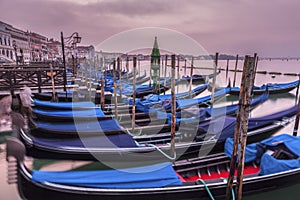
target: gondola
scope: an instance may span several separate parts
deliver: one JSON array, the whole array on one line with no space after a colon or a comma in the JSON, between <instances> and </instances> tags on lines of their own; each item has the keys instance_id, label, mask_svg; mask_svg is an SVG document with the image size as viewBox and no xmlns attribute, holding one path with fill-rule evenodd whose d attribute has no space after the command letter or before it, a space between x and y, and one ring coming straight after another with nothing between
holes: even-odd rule
<instances>
[{"instance_id":1,"label":"gondola","mask_svg":"<svg viewBox=\"0 0 300 200\"><path fill-rule=\"evenodd\" d=\"M67 102L55 102L47 101L36 99L34 99L33 102L34 107L46 110L62 110L93 109L96 107L95 103L91 101ZM171 96L170 94L162 95L158 95L153 94L146 96L141 99L136 99L137 102L141 101L143 102L147 102L147 105L157 103L163 100L168 100L172 97ZM182 99L187 97L191 95L193 97L198 95L205 91L207 87L207 83L203 85L199 86L190 91L192 92L191 93L187 92L184 92L176 94L176 98L178 99ZM124 100L123 103L119 103L118 106L119 107L125 106L129 104L132 104L132 101L128 100ZM105 107L110 108L115 106L110 104Z\"/></svg>"},{"instance_id":2,"label":"gondola","mask_svg":"<svg viewBox=\"0 0 300 200\"><path fill-rule=\"evenodd\" d=\"M109 119L113 117L112 115L107 115L99 108L95 107L94 109L78 110L50 110L35 108L33 108L33 112L37 119L46 121L61 122L68 122L76 120L81 121L94 119L101 120ZM209 108L189 109L183 110L175 115L178 118L184 117L187 118L198 118L198 116L200 120L209 119L214 113L214 118L219 114L233 115L237 112L238 104L234 104L225 107L227 108L221 107L217 108L213 109L214 108ZM150 110L148 113L140 112L136 112L136 120L140 120L137 122L142 122L142 118L145 122L149 123L153 121L154 117L160 120L167 119L165 118L170 118L171 113L165 113L164 110L165 109L158 108ZM268 99L268 95L269 94L265 93L258 97L253 99L250 103L250 107L253 108L257 106L262 103ZM120 113L119 116L123 125L128 119L131 123L131 115L128 110L128 113ZM153 116L150 122L150 115ZM220 112L223 110L225 112Z\"/></svg>"},{"instance_id":3,"label":"gondola","mask_svg":"<svg viewBox=\"0 0 300 200\"><path fill-rule=\"evenodd\" d=\"M104 119L100 121L96 118L98 117L90 117L88 121L84 120L81 120L82 118L75 116L76 112L75 111L69 115L73 115L73 120L68 122L62 120L59 122L54 122L41 120L29 121L32 132L36 133L55 134L63 136L64 135L72 135L76 136L78 132L88 135L96 135L100 131L102 126L106 127L107 124L112 123L110 130L114 130L115 127L117 131L120 130L124 127L131 131L132 120L122 119L126 121L117 122L117 119ZM184 111L178 113L177 118L177 124L179 128L183 124L189 128L197 129L197 125L205 123L209 125L210 121L202 122L204 120L209 120L212 118L221 117L225 115L231 115L237 112L238 106L237 104L234 105L221 107L212 109L208 108L203 110L199 108L198 113L188 113ZM157 113L153 112L154 116L150 119L144 118L145 119L138 122L139 127L134 128L137 130L141 130L143 134L152 133L160 133L170 131L171 128L170 115L164 112L157 111ZM273 120L280 119L286 115L291 116L295 114L294 107L292 108L280 113L274 117L267 116ZM265 100L265 96L261 96L261 98L252 100L250 105L252 109L253 108L258 105ZM94 114L95 115L95 110L91 110L91 116ZM151 127L147 126L147 124L153 125ZM183 116L188 114L190 116ZM106 116L100 115L104 118ZM122 124L122 127L119 125Z\"/></svg>"},{"instance_id":4,"label":"gondola","mask_svg":"<svg viewBox=\"0 0 300 200\"><path fill-rule=\"evenodd\" d=\"M86 101L90 99L94 99L95 99L95 102L100 102L100 100L101 98L99 93L97 92L90 98L89 95L90 95L88 91L81 91L69 90L71 91L63 92L65 91L60 91L56 92L57 100L59 102L67 102L82 101ZM34 99L42 101L52 101L53 93L51 92L44 92L40 93L34 93L33 96ZM106 104L111 103L112 95L113 94L107 93L104 96L104 100Z\"/></svg>"},{"instance_id":5,"label":"gondola","mask_svg":"<svg viewBox=\"0 0 300 200\"><path fill-rule=\"evenodd\" d=\"M214 77L214 74L205 75L195 74L193 75L192 76L192 81L193 83L204 82ZM181 81L187 81L189 82L191 78L189 75L185 75L187 76L182 76ZM216 74L216 76L221 73L221 70L217 70L219 71Z\"/></svg>"},{"instance_id":6,"label":"gondola","mask_svg":"<svg viewBox=\"0 0 300 200\"><path fill-rule=\"evenodd\" d=\"M181 111L181 110L193 107L207 107L211 105L210 100L211 102L212 96L213 95L207 95L207 96L196 98L176 99L176 109L177 111ZM139 100L137 101L136 102L136 109L146 113L150 111L152 109L153 105L157 105L157 103L155 104L148 100L142 101L144 100ZM224 97L229 94L230 90L231 89L227 87L227 88L222 89L214 93L214 100L218 100ZM166 99L164 100L159 102L159 106L163 108L166 112L171 112L171 101L170 99ZM131 101L130 104L132 103Z\"/></svg>"},{"instance_id":7,"label":"gondola","mask_svg":"<svg viewBox=\"0 0 300 200\"><path fill-rule=\"evenodd\" d=\"M84 160L95 159L95 155L108 162L118 160L126 162L151 161L160 161L166 159L165 154L169 154L171 149L170 144L170 134L164 134L160 138L160 134L149 136L132 136L121 131L121 129L114 128L114 134L110 129L111 125L104 121L102 128L102 132L98 131L97 135L86 137L86 133L80 133L78 138L70 138L62 137L62 133L57 133L55 138L55 132L48 132L46 135L39 132L31 134L21 130L20 137L24 143L29 154L34 157L45 158L59 158L63 159L72 158L80 159ZM225 117L225 119L219 118L212 122L212 127L217 126L221 128L225 120L224 128L220 132L220 128L214 133L210 132L206 133L193 132L190 130L179 130L176 134L175 138L176 142L175 146L177 157L181 159L193 157L202 151L214 153L222 151L225 140L229 137L233 137L235 122L235 118ZM286 125L292 120L288 117L292 117L297 112L297 106L294 106L289 109L259 118L249 118L248 141L253 142L261 140L271 135ZM42 137L48 135L48 138Z\"/></svg>"},{"instance_id":8,"label":"gondola","mask_svg":"<svg viewBox=\"0 0 300 200\"><path fill-rule=\"evenodd\" d=\"M51 102L36 100L32 103L34 104L33 112L38 119L44 119L48 121L73 121L74 117L79 120L88 120L93 117L99 120L111 118L112 116L110 113L104 112L92 102L76 102L78 103ZM154 95L148 96L143 100L153 104L171 99L171 94L161 95ZM127 117L131 118L130 110L131 112L131 106L127 106L118 106L119 112L119 116L123 117ZM206 89L207 85L203 85L196 88L191 91L191 95L194 96L198 95ZM145 117L149 118L149 112L136 112L136 119ZM176 99L186 98L188 92L185 92L176 94ZM258 101L262 101L267 99L267 97L263 97ZM156 112L156 110L161 110L158 108L151 112ZM141 101L138 98L137 101ZM125 110L127 112L121 112Z\"/></svg>"},{"instance_id":9,"label":"gondola","mask_svg":"<svg viewBox=\"0 0 300 200\"><path fill-rule=\"evenodd\" d=\"M106 199L114 200L135 199L210 199L224 199L226 195L227 182L226 179L228 177L230 160L226 152L232 150L232 144L229 139L226 143L227 148L224 155L223 153L204 157L200 157L188 160L178 161L172 164L168 162L130 168L98 169L75 168L74 170L63 171L31 170L26 166L24 160L25 148L21 142L15 138L8 138L7 145L7 159L10 165L15 167L10 169L9 181L17 183L20 196L25 199L35 200L70 199L75 200L83 199L87 200ZM262 141L258 143L247 145L245 163L243 182L243 196L269 191L281 189L293 185L298 184L300 180L299 148L300 144L300 138L292 136L286 134L282 134ZM13 156L17 161L10 161ZM233 181L234 189L237 181ZM287 193L286 198L289 198Z\"/></svg>"},{"instance_id":10,"label":"gondola","mask_svg":"<svg viewBox=\"0 0 300 200\"><path fill-rule=\"evenodd\" d=\"M265 84L261 86L254 86L253 89L253 94L261 94L267 91L270 93L268 94L279 94L288 92L296 88L299 84L299 80L288 83L271 83ZM238 95L240 91L240 88L238 87L231 87L230 94Z\"/></svg>"},{"instance_id":11,"label":"gondola","mask_svg":"<svg viewBox=\"0 0 300 200\"><path fill-rule=\"evenodd\" d=\"M169 78L167 78L166 83L166 85L164 85L164 81L160 81L159 86L159 88L155 88L153 84L149 84L137 85L136 88L135 95L136 93L136 98L140 98L154 93L159 94L165 92L170 89L171 85L171 79ZM133 91L133 85L131 84L122 84L122 95L129 97L132 97L134 92ZM113 94L114 92L114 88L110 87L105 87L105 91L110 92ZM121 91L118 87L116 93L120 95ZM180 81L176 81L177 83Z\"/></svg>"}]
</instances>

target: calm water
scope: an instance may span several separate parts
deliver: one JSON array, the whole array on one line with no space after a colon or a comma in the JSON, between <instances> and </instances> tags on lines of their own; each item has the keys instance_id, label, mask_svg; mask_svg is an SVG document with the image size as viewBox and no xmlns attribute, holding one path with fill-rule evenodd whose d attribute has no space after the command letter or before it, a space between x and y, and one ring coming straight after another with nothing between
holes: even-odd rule
<instances>
[{"instance_id":1,"label":"calm water","mask_svg":"<svg viewBox=\"0 0 300 200\"><path fill-rule=\"evenodd\" d=\"M295 104L295 99L296 89L291 92L286 94L280 95L271 96L268 101L264 103L257 108L252 111L251 116L260 116L284 109L289 107ZM264 60L259 62L257 71L264 71L288 73L299 73L300 61L290 60L292 61L280 61L276 60L274 61ZM0 176L2 177L0 180L0 185L1 191L0 196L0 200L19 200L20 198L17 191L16 185L8 185L6 182L6 168L5 153L1 151L0 156ZM284 190L279 190L250 197L244 198L247 199L299 199L300 189L300 184L299 184ZM274 83L281 83L297 80L297 76L276 75L275 79L269 74L256 74L255 84L258 86L267 82ZM228 80L225 76L225 71L222 71L220 75L218 75L217 80L217 85L224 86L227 84ZM294 123L292 123L284 128L280 130L277 134L282 133L292 133ZM195 70L194 73L200 73L209 74L212 72L208 70ZM183 91L189 88L187 85L182 85L176 91ZM237 78L236 85L239 86L240 82L241 73L237 73ZM234 69L235 61L229 61L229 69ZM220 61L219 66L226 69L226 61ZM234 73L229 71L228 76L232 82L234 78ZM239 61L238 69L242 69L243 61ZM195 61L195 66L199 66L203 64L202 62ZM226 101L236 101L238 98L231 98ZM185 70L181 69L179 73L183 74ZM201 96L208 94L208 92L201 94ZM2 143L1 148L3 149L5 148ZM141 71L143 70L143 65L142 64ZM189 74L189 68L186 73ZM169 74L169 70L167 73Z\"/></svg>"}]
</instances>

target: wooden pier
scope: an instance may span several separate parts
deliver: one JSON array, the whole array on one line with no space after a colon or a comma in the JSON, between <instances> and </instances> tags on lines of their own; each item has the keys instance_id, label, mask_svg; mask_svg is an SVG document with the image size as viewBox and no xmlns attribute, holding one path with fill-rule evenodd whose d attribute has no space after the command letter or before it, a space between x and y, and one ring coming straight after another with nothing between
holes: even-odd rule
<instances>
[{"instance_id":1,"label":"wooden pier","mask_svg":"<svg viewBox=\"0 0 300 200\"><path fill-rule=\"evenodd\" d=\"M10 91L11 93L16 90L18 90L25 86L25 85L31 88L36 88L41 93L43 88L48 88L52 86L51 77L51 73L50 64L52 64L53 68L54 86L62 86L65 84L64 79L64 70L63 66L56 63L52 63L49 62L45 63L38 63L26 65L0 65L0 91Z\"/></svg>"}]
</instances>

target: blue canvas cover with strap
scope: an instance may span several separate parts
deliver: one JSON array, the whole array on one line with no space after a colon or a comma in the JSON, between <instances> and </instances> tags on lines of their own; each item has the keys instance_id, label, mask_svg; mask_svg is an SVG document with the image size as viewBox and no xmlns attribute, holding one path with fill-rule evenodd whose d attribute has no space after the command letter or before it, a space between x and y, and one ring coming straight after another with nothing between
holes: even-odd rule
<instances>
[{"instance_id":1,"label":"blue canvas cover with strap","mask_svg":"<svg viewBox=\"0 0 300 200\"><path fill-rule=\"evenodd\" d=\"M225 141L228 137L233 137L235 127L236 123L236 117L226 116L224 121L224 118L219 118L214 120L202 122L199 123L198 127L198 131L205 133L209 131L216 134L216 138L217 137L219 142ZM261 117L253 118L249 118L248 123L248 131L254 130L261 127L274 123L276 121L281 120L286 117L291 117L296 114L298 105L296 105L292 107L272 114ZM216 131L212 130L215 128L220 131L220 125L223 125L221 132Z\"/></svg>"},{"instance_id":2,"label":"blue canvas cover with strap","mask_svg":"<svg viewBox=\"0 0 300 200\"><path fill-rule=\"evenodd\" d=\"M80 132L84 133L87 132L96 132L100 134L102 133L109 132L113 131L121 133L123 132L123 130L116 119L110 119L106 120L102 120L100 121L96 120L84 121L80 121L75 123L71 122L55 122L37 121L36 123L38 128L43 130L57 132Z\"/></svg>"},{"instance_id":3,"label":"blue canvas cover with strap","mask_svg":"<svg viewBox=\"0 0 300 200\"><path fill-rule=\"evenodd\" d=\"M63 138L42 138L32 137L32 140L35 145L37 145L49 148L65 149L74 148L131 148L138 147L138 143L134 140L132 136L124 133L124 134L113 135L101 136L97 136L85 137L69 139Z\"/></svg>"},{"instance_id":4,"label":"blue canvas cover with strap","mask_svg":"<svg viewBox=\"0 0 300 200\"><path fill-rule=\"evenodd\" d=\"M170 162L165 162L167 163L162 163L146 166L130 168L119 170L114 169L110 170L82 171L66 171L62 172L46 171L40 171L34 170L32 176L32 181L42 183L46 182L71 186L77 186L97 188L112 188L119 189L142 188L153 188L171 186L177 186L182 185L182 183L175 172Z\"/></svg>"},{"instance_id":5,"label":"blue canvas cover with strap","mask_svg":"<svg viewBox=\"0 0 300 200\"><path fill-rule=\"evenodd\" d=\"M34 108L33 111L34 113L46 116L57 117L69 117L80 118L105 117L105 115L101 109L99 108L90 109L78 110L47 110L36 108Z\"/></svg>"},{"instance_id":6,"label":"blue canvas cover with strap","mask_svg":"<svg viewBox=\"0 0 300 200\"><path fill-rule=\"evenodd\" d=\"M96 106L93 102L89 101L71 102L57 102L43 101L36 99L35 98L33 102L35 106L40 107L52 109L60 109L58 110L65 109L63 110L69 109L67 110L76 109L94 109Z\"/></svg>"},{"instance_id":7,"label":"blue canvas cover with strap","mask_svg":"<svg viewBox=\"0 0 300 200\"><path fill-rule=\"evenodd\" d=\"M255 161L259 159L260 164L260 168L259 175L265 175L270 174L287 171L288 170L300 168L300 162L299 158L300 154L300 136L294 136L287 134L281 134L276 136L269 138L258 143L250 144L246 146L245 157L245 163ZM275 158L267 151L261 155L260 149L260 145L265 145L266 147L270 146L273 147L278 145L283 144L288 150L298 157L294 159L279 159ZM228 138L225 143L224 152L228 157L232 157L233 145L233 138Z\"/></svg>"}]
</instances>

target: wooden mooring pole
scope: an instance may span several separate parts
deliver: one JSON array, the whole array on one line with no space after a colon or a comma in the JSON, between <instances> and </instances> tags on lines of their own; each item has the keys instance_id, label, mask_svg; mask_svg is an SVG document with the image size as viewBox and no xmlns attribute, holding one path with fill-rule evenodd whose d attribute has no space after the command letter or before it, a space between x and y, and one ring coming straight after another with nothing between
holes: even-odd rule
<instances>
[{"instance_id":1,"label":"wooden mooring pole","mask_svg":"<svg viewBox=\"0 0 300 200\"><path fill-rule=\"evenodd\" d=\"M168 55L164 56L166 57L165 64L164 78L164 87L166 87L166 83L167 71L167 67Z\"/></svg>"},{"instance_id":2,"label":"wooden mooring pole","mask_svg":"<svg viewBox=\"0 0 300 200\"><path fill-rule=\"evenodd\" d=\"M226 81L228 79L228 75L229 65L229 59L227 59L226 72Z\"/></svg>"},{"instance_id":3,"label":"wooden mooring pole","mask_svg":"<svg viewBox=\"0 0 300 200\"><path fill-rule=\"evenodd\" d=\"M135 115L136 99L136 76L134 76L133 79L133 96L132 111L132 133L134 133L135 125ZM136 73L136 69L137 61L136 57L133 57L133 71L134 75Z\"/></svg>"},{"instance_id":4,"label":"wooden mooring pole","mask_svg":"<svg viewBox=\"0 0 300 200\"><path fill-rule=\"evenodd\" d=\"M300 79L300 74L299 76L299 80L296 96L296 98L298 97L298 106L297 112L296 116L295 123L293 131L293 136L297 136L299 124L300 107L300 95L299 98L298 95L299 91Z\"/></svg>"},{"instance_id":5,"label":"wooden mooring pole","mask_svg":"<svg viewBox=\"0 0 300 200\"><path fill-rule=\"evenodd\" d=\"M100 98L101 102L101 108L104 112L105 106L105 96L104 92L105 94L104 90L105 92L104 86L105 88L105 70L104 65L102 65L101 74L101 100Z\"/></svg>"},{"instance_id":6,"label":"wooden mooring pole","mask_svg":"<svg viewBox=\"0 0 300 200\"><path fill-rule=\"evenodd\" d=\"M192 57L191 64L190 76L189 87L189 97L192 98L192 91L191 93L192 87L192 79L194 64L194 57Z\"/></svg>"},{"instance_id":7,"label":"wooden mooring pole","mask_svg":"<svg viewBox=\"0 0 300 200\"><path fill-rule=\"evenodd\" d=\"M236 74L237 70L238 60L239 55L237 53L236 58L235 67L234 74L233 87L235 87L236 81Z\"/></svg>"},{"instance_id":8,"label":"wooden mooring pole","mask_svg":"<svg viewBox=\"0 0 300 200\"><path fill-rule=\"evenodd\" d=\"M175 94L175 55L172 55L171 60L171 70L172 68L171 77L171 93L172 101L171 99L172 107L172 116L171 133L171 157L175 158L175 140L176 122L176 116L175 118L176 113L176 109Z\"/></svg>"},{"instance_id":9,"label":"wooden mooring pole","mask_svg":"<svg viewBox=\"0 0 300 200\"><path fill-rule=\"evenodd\" d=\"M119 86L120 96L122 100L122 72L121 61L119 57L117 59L117 67L119 79ZM135 77L135 74L134 75Z\"/></svg>"},{"instance_id":10,"label":"wooden mooring pole","mask_svg":"<svg viewBox=\"0 0 300 200\"><path fill-rule=\"evenodd\" d=\"M116 60L114 60L113 63L113 69L114 85L114 99L115 103L114 101L115 105L115 118L118 119L118 108L117 103L118 105L117 90L116 75Z\"/></svg>"},{"instance_id":11,"label":"wooden mooring pole","mask_svg":"<svg viewBox=\"0 0 300 200\"><path fill-rule=\"evenodd\" d=\"M211 99L211 106L212 108L215 100L214 98L215 92L216 78L217 74L216 76L217 71L218 61L219 53L217 52L216 51L215 60L214 72L213 75L214 73L213 78L212 86Z\"/></svg>"},{"instance_id":12,"label":"wooden mooring pole","mask_svg":"<svg viewBox=\"0 0 300 200\"><path fill-rule=\"evenodd\" d=\"M165 62L164 77L164 87L166 87L166 83L167 73L167 65L168 55L166 55L165 58L166 59ZM166 91L164 89L164 95Z\"/></svg>"},{"instance_id":13,"label":"wooden mooring pole","mask_svg":"<svg viewBox=\"0 0 300 200\"><path fill-rule=\"evenodd\" d=\"M228 200L232 199L232 191L233 185L234 173L236 169L236 162L238 161L237 169L238 171L236 182L235 194L236 194L238 200L242 200L243 171L244 173L244 160L247 137L248 123L248 119L250 108L250 97L252 89L254 84L256 69L256 56L253 57L247 56L245 58L241 83L239 99L239 106L234 134L234 144L233 151L230 164L230 169L228 179L226 194L226 199Z\"/></svg>"}]
</instances>

